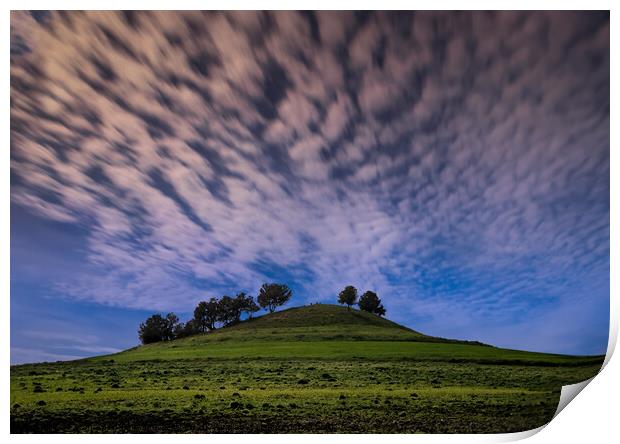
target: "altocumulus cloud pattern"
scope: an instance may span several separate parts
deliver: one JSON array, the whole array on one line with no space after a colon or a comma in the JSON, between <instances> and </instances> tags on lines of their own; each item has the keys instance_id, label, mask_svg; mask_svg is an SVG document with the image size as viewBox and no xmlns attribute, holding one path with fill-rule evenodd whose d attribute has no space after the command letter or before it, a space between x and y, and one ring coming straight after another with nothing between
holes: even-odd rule
<instances>
[{"instance_id":1,"label":"altocumulus cloud pattern","mask_svg":"<svg viewBox=\"0 0 620 444\"><path fill-rule=\"evenodd\" d=\"M338 290L349 284L379 292L391 317L430 334L479 339L499 345L550 351L601 353L606 348L609 288L609 19L608 13L253 13L146 12L130 13L14 13L11 22L11 198L13 207L23 209L44 220L77 227L84 232L82 266L46 279L56 295L103 305L154 310L189 309L198 299L239 289L255 292L262 282L282 279L295 289L294 303L334 301Z\"/></svg>"}]
</instances>

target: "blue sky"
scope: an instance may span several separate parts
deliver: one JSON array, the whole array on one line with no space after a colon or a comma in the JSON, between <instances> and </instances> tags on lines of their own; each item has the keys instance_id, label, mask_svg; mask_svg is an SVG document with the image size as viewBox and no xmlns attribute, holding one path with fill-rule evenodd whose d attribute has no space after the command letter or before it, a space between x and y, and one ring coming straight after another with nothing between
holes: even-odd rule
<instances>
[{"instance_id":1,"label":"blue sky","mask_svg":"<svg viewBox=\"0 0 620 444\"><path fill-rule=\"evenodd\" d=\"M609 13L185 13L12 13L11 17L11 359L13 363L65 359L114 352L137 344L137 324L154 311L174 311L186 319L199 300L243 290L253 295L264 281L287 282L295 292L290 305L336 301L338 291L348 284L380 294L390 318L430 335L477 340L505 347L562 353L593 354L606 351L609 314Z\"/></svg>"}]
</instances>

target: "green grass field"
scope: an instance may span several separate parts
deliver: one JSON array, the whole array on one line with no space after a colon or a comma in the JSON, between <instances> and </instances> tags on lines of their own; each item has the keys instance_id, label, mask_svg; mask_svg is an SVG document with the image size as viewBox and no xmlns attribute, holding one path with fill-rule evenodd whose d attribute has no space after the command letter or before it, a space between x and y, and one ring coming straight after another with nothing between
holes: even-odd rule
<instances>
[{"instance_id":1,"label":"green grass field","mask_svg":"<svg viewBox=\"0 0 620 444\"><path fill-rule=\"evenodd\" d=\"M506 350L480 344L429 337L370 314L331 305L314 305L277 312L211 333L169 342L141 346L113 355L68 362L11 366L11 432L110 432L277 433L281 432L470 433L517 432L537 427L549 421L555 411L562 385L575 383L596 375L602 364L604 356L578 357Z\"/></svg>"}]
</instances>

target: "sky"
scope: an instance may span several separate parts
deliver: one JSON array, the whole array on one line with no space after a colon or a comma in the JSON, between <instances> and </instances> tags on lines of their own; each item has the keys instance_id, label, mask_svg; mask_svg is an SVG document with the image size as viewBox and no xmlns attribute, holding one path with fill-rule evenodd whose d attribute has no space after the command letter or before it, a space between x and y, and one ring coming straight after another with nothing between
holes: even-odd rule
<instances>
[{"instance_id":1,"label":"sky","mask_svg":"<svg viewBox=\"0 0 620 444\"><path fill-rule=\"evenodd\" d=\"M61 360L115 352L138 344L137 324L154 312L174 311L187 320L199 300L245 291L255 295L263 282L286 282L295 293L287 307L319 302L336 303L338 293L346 284L377 292L391 319L430 335L476 340L503 347L571 354L598 354L606 351L609 320L610 77L608 12L408 12L386 13L320 12L64 12L11 13L11 359L12 363Z\"/></svg>"}]
</instances>

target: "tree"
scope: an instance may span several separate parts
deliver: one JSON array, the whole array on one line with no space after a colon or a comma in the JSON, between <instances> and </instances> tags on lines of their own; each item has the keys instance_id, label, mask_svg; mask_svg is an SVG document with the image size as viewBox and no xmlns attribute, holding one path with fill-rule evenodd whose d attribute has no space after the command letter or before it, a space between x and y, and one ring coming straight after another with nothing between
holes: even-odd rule
<instances>
[{"instance_id":1,"label":"tree","mask_svg":"<svg viewBox=\"0 0 620 444\"><path fill-rule=\"evenodd\" d=\"M341 304L347 304L348 309L356 303L357 295L357 289L352 286L346 286L339 294L338 302Z\"/></svg>"},{"instance_id":2,"label":"tree","mask_svg":"<svg viewBox=\"0 0 620 444\"><path fill-rule=\"evenodd\" d=\"M199 331L204 333L208 328L208 324L206 315L207 311L207 303L208 302L204 301L199 302L194 311L194 320Z\"/></svg>"},{"instance_id":3,"label":"tree","mask_svg":"<svg viewBox=\"0 0 620 444\"><path fill-rule=\"evenodd\" d=\"M179 339L185 337L185 329L187 324L182 322L179 322L175 327L174 331L174 335L176 339ZM187 321L190 322L192 321Z\"/></svg>"},{"instance_id":4,"label":"tree","mask_svg":"<svg viewBox=\"0 0 620 444\"><path fill-rule=\"evenodd\" d=\"M224 325L228 325L236 321L238 317L237 313L239 312L236 301L228 295L224 295L218 302L218 321L222 322Z\"/></svg>"},{"instance_id":5,"label":"tree","mask_svg":"<svg viewBox=\"0 0 620 444\"><path fill-rule=\"evenodd\" d=\"M253 297L248 295L247 297L246 295L245 303L243 311L247 313L249 318L252 319L254 313L260 310L259 306L256 303L253 298Z\"/></svg>"},{"instance_id":6,"label":"tree","mask_svg":"<svg viewBox=\"0 0 620 444\"><path fill-rule=\"evenodd\" d=\"M385 315L386 311L376 293L370 291L366 291L360 298L358 304L361 310L381 316Z\"/></svg>"},{"instance_id":7,"label":"tree","mask_svg":"<svg viewBox=\"0 0 620 444\"><path fill-rule=\"evenodd\" d=\"M234 299L232 299L231 309L232 313L231 314L232 322L239 322L242 314L247 313L251 318L251 314L259 310L259 308L252 297L244 292L239 292Z\"/></svg>"},{"instance_id":8,"label":"tree","mask_svg":"<svg viewBox=\"0 0 620 444\"><path fill-rule=\"evenodd\" d=\"M270 283L266 283L261 286L257 299L258 299L258 304L263 308L268 309L271 313L275 311L275 308L284 304L292 297L292 292L285 284Z\"/></svg>"},{"instance_id":9,"label":"tree","mask_svg":"<svg viewBox=\"0 0 620 444\"><path fill-rule=\"evenodd\" d=\"M179 319L175 313L168 313L165 318L158 314L153 315L144 322L140 324L138 332L140 340L144 344L172 340L176 338L179 331L181 331L183 324L179 323Z\"/></svg>"},{"instance_id":10,"label":"tree","mask_svg":"<svg viewBox=\"0 0 620 444\"><path fill-rule=\"evenodd\" d=\"M236 323L240 321L241 316L244 310L246 303L246 295L244 292L240 292L232 299L231 308L231 313L232 323Z\"/></svg>"},{"instance_id":11,"label":"tree","mask_svg":"<svg viewBox=\"0 0 620 444\"><path fill-rule=\"evenodd\" d=\"M139 333L139 337L142 343L146 344L163 341L166 328L167 328L167 321L160 314L155 314L150 317L144 322L140 324L138 332Z\"/></svg>"},{"instance_id":12,"label":"tree","mask_svg":"<svg viewBox=\"0 0 620 444\"><path fill-rule=\"evenodd\" d=\"M206 305L206 309L205 316L207 326L209 330L216 330L216 323L218 320L220 315L219 311L220 307L219 301L215 298L211 297Z\"/></svg>"},{"instance_id":13,"label":"tree","mask_svg":"<svg viewBox=\"0 0 620 444\"><path fill-rule=\"evenodd\" d=\"M216 298L212 298L208 301L201 301L194 310L194 317L195 325L191 326L201 332L205 332L208 330L214 330L216 322L219 320L220 314L219 312L220 308L220 304Z\"/></svg>"},{"instance_id":14,"label":"tree","mask_svg":"<svg viewBox=\"0 0 620 444\"><path fill-rule=\"evenodd\" d=\"M178 324L175 332L176 334L176 338L181 338L190 336L201 332L195 319L191 319L184 324L180 323Z\"/></svg>"},{"instance_id":15,"label":"tree","mask_svg":"<svg viewBox=\"0 0 620 444\"><path fill-rule=\"evenodd\" d=\"M172 340L176 338L176 330L179 323L179 319L176 314L172 313L168 313L165 319L162 334L162 338L164 341L168 340Z\"/></svg>"}]
</instances>

